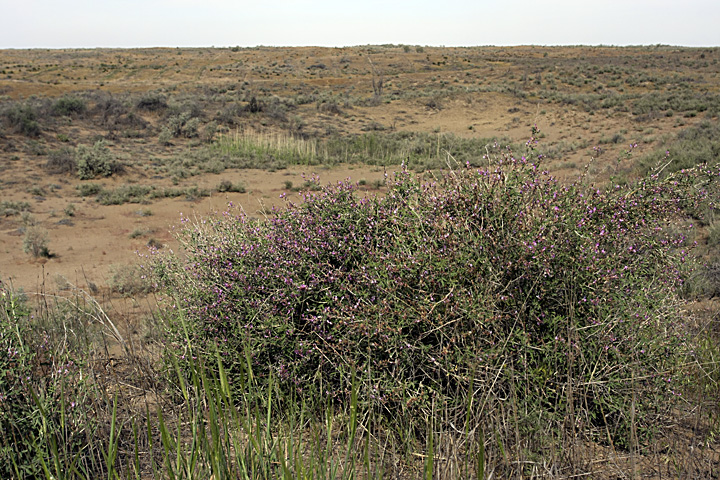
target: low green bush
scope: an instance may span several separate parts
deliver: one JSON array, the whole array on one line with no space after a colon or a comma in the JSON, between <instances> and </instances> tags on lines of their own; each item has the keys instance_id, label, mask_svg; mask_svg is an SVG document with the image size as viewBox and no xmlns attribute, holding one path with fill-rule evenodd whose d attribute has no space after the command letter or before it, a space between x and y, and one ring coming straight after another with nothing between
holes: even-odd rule
<instances>
[{"instance_id":1,"label":"low green bush","mask_svg":"<svg viewBox=\"0 0 720 480\"><path fill-rule=\"evenodd\" d=\"M66 95L56 100L52 107L52 114L60 116L64 116L81 115L87 111L87 103L81 98Z\"/></svg>"},{"instance_id":2,"label":"low green bush","mask_svg":"<svg viewBox=\"0 0 720 480\"><path fill-rule=\"evenodd\" d=\"M39 124L37 121L37 113L35 108L30 105L20 105L19 104L11 107L3 112L6 122L13 131L29 137L36 137L40 135L41 129Z\"/></svg>"},{"instance_id":3,"label":"low green bush","mask_svg":"<svg viewBox=\"0 0 720 480\"><path fill-rule=\"evenodd\" d=\"M0 202L0 213L4 216L12 216L19 215L23 212L28 212L31 210L31 206L29 202L23 201L18 201L4 200Z\"/></svg>"},{"instance_id":4,"label":"low green bush","mask_svg":"<svg viewBox=\"0 0 720 480\"><path fill-rule=\"evenodd\" d=\"M144 202L154 189L154 186L135 184L128 184L111 190L105 189L97 193L97 201L103 205L120 205L126 203L140 203Z\"/></svg>"},{"instance_id":5,"label":"low green bush","mask_svg":"<svg viewBox=\"0 0 720 480\"><path fill-rule=\"evenodd\" d=\"M51 255L48 246L48 235L47 230L36 225L28 225L25 229L25 233L23 239L23 251L26 253L31 255L36 258L41 257L49 258Z\"/></svg>"},{"instance_id":6,"label":"low green bush","mask_svg":"<svg viewBox=\"0 0 720 480\"><path fill-rule=\"evenodd\" d=\"M45 167L49 172L54 174L77 173L77 163L75 157L75 152L69 146L50 152Z\"/></svg>"},{"instance_id":7,"label":"low green bush","mask_svg":"<svg viewBox=\"0 0 720 480\"><path fill-rule=\"evenodd\" d=\"M152 287L151 283L137 265L130 264L124 265L112 265L109 272L110 276L108 280L108 285L112 291L124 295L129 296L148 293L152 291Z\"/></svg>"},{"instance_id":8,"label":"low green bush","mask_svg":"<svg viewBox=\"0 0 720 480\"><path fill-rule=\"evenodd\" d=\"M101 185L94 183L83 183L77 185L76 188L79 196L84 197L96 195L100 193L103 189Z\"/></svg>"},{"instance_id":9,"label":"low green bush","mask_svg":"<svg viewBox=\"0 0 720 480\"><path fill-rule=\"evenodd\" d=\"M168 108L167 99L165 95L154 92L150 92L145 94L136 102L136 106L139 110L143 110L147 111L152 112L162 111Z\"/></svg>"},{"instance_id":10,"label":"low green bush","mask_svg":"<svg viewBox=\"0 0 720 480\"><path fill-rule=\"evenodd\" d=\"M75 159L78 177L82 180L93 179L99 177L107 177L121 170L121 166L107 146L104 140L99 140L91 147L81 144L76 147L75 154Z\"/></svg>"}]
</instances>

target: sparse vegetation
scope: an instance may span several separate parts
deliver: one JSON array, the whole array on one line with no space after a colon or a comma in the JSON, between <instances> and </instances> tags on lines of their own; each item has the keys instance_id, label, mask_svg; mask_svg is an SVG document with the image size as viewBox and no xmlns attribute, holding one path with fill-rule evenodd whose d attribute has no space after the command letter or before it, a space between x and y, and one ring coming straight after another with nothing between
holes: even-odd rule
<instances>
[{"instance_id":1,"label":"sparse vegetation","mask_svg":"<svg viewBox=\"0 0 720 480\"><path fill-rule=\"evenodd\" d=\"M225 159L227 166L254 167L270 165L284 167L291 165L337 165L347 163L359 163L371 165L404 165L422 170L444 168L451 157L460 162L480 163L488 145L498 144L498 139L489 139L477 138L467 139L448 134L404 133L367 133L355 136L333 137L323 140L307 140L289 135L269 135L247 134L220 137L217 142L215 151Z\"/></svg>"},{"instance_id":2,"label":"sparse vegetation","mask_svg":"<svg viewBox=\"0 0 720 480\"><path fill-rule=\"evenodd\" d=\"M4 217L19 215L23 212L29 212L31 209L30 203L22 201L17 202L13 201L3 200L0 203L0 211Z\"/></svg>"}]
</instances>

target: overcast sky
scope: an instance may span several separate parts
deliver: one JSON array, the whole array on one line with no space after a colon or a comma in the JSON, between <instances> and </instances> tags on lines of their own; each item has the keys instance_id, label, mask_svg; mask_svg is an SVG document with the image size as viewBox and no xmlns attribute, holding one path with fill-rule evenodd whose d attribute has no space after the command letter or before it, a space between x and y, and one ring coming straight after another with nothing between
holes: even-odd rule
<instances>
[{"instance_id":1,"label":"overcast sky","mask_svg":"<svg viewBox=\"0 0 720 480\"><path fill-rule=\"evenodd\" d=\"M450 46L503 45L632 45L663 44L693 46L720 46L720 0L498 0L416 0L412 1L372 0L255 0L0 0L0 48L67 47L238 46L343 46L373 44L443 45Z\"/></svg>"}]
</instances>

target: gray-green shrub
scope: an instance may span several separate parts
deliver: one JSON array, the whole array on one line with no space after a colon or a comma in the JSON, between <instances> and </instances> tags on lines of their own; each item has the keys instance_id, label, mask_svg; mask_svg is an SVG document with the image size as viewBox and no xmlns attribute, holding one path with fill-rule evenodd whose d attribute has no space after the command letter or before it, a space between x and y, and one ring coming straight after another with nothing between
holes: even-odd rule
<instances>
[{"instance_id":1,"label":"gray-green shrub","mask_svg":"<svg viewBox=\"0 0 720 480\"><path fill-rule=\"evenodd\" d=\"M31 255L36 258L39 257L50 257L50 254L48 246L48 234L46 229L36 225L30 225L25 227L25 233L23 239L23 251L26 253Z\"/></svg>"},{"instance_id":2,"label":"gray-green shrub","mask_svg":"<svg viewBox=\"0 0 720 480\"><path fill-rule=\"evenodd\" d=\"M82 144L77 146L75 152L75 160L77 167L77 175L82 180L93 179L99 177L107 177L121 170L121 166L113 154L107 146L105 140L98 140L92 147Z\"/></svg>"},{"instance_id":3,"label":"gray-green shrub","mask_svg":"<svg viewBox=\"0 0 720 480\"><path fill-rule=\"evenodd\" d=\"M6 122L13 131L31 137L36 137L40 135L41 129L39 124L37 121L37 113L35 108L30 105L26 105L16 104L3 112Z\"/></svg>"},{"instance_id":4,"label":"gray-green shrub","mask_svg":"<svg viewBox=\"0 0 720 480\"><path fill-rule=\"evenodd\" d=\"M54 115L63 116L80 115L86 112L87 108L87 105L84 99L73 96L66 95L56 100L52 107L52 112Z\"/></svg>"}]
</instances>

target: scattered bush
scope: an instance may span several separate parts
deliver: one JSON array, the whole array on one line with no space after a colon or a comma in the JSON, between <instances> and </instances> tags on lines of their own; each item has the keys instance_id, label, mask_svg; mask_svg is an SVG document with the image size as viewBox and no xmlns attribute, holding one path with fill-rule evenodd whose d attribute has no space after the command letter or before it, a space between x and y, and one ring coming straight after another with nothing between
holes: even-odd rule
<instances>
[{"instance_id":1,"label":"scattered bush","mask_svg":"<svg viewBox=\"0 0 720 480\"><path fill-rule=\"evenodd\" d=\"M154 190L154 187L148 185L128 184L111 190L105 189L97 193L97 201L103 205L120 205L126 203L141 203L145 201L150 193Z\"/></svg>"},{"instance_id":2,"label":"scattered bush","mask_svg":"<svg viewBox=\"0 0 720 480\"><path fill-rule=\"evenodd\" d=\"M172 137L179 137L194 138L198 136L199 134L200 119L191 115L189 112L185 112L178 115L173 116L168 119L166 128Z\"/></svg>"},{"instance_id":3,"label":"scattered bush","mask_svg":"<svg viewBox=\"0 0 720 480\"><path fill-rule=\"evenodd\" d=\"M124 295L130 295L145 294L152 291L152 284L146 277L143 271L136 265L128 264L130 265L112 265L110 268L110 277L108 281L108 285L112 291Z\"/></svg>"},{"instance_id":4,"label":"scattered bush","mask_svg":"<svg viewBox=\"0 0 720 480\"><path fill-rule=\"evenodd\" d=\"M17 133L19 133L29 137L35 137L39 136L41 131L39 123L36 120L37 114L35 108L29 105L15 105L4 112L4 116L9 127Z\"/></svg>"},{"instance_id":5,"label":"scattered bush","mask_svg":"<svg viewBox=\"0 0 720 480\"><path fill-rule=\"evenodd\" d=\"M45 166L49 173L55 174L76 173L77 171L77 164L74 150L68 147L64 147L58 150L51 151Z\"/></svg>"},{"instance_id":6,"label":"scattered bush","mask_svg":"<svg viewBox=\"0 0 720 480\"><path fill-rule=\"evenodd\" d=\"M212 143L218 130L218 124L214 121L209 121L204 127L201 136L201 141L208 143Z\"/></svg>"},{"instance_id":7,"label":"scattered bush","mask_svg":"<svg viewBox=\"0 0 720 480\"><path fill-rule=\"evenodd\" d=\"M79 196L84 197L96 195L103 190L101 185L94 183L85 183L75 186Z\"/></svg>"},{"instance_id":8,"label":"scattered bush","mask_svg":"<svg viewBox=\"0 0 720 480\"><path fill-rule=\"evenodd\" d=\"M158 136L158 143L163 146L168 146L172 145L172 141L173 135L172 131L169 128L165 127L161 129L161 130Z\"/></svg>"},{"instance_id":9,"label":"scattered bush","mask_svg":"<svg viewBox=\"0 0 720 480\"><path fill-rule=\"evenodd\" d=\"M128 114L129 110L128 102L121 99L106 92L97 92L98 97L96 98L92 113L99 116L103 125L105 126L109 126L115 123L117 119Z\"/></svg>"},{"instance_id":10,"label":"scattered bush","mask_svg":"<svg viewBox=\"0 0 720 480\"><path fill-rule=\"evenodd\" d=\"M23 251L31 255L36 258L41 257L49 258L51 255L48 248L48 235L45 229L36 225L32 225L25 228L25 234L23 238Z\"/></svg>"},{"instance_id":11,"label":"scattered bush","mask_svg":"<svg viewBox=\"0 0 720 480\"><path fill-rule=\"evenodd\" d=\"M93 179L97 177L107 177L122 170L121 166L107 146L104 140L99 140L91 147L82 144L77 146L75 152L75 160L77 167L78 177L82 180Z\"/></svg>"},{"instance_id":12,"label":"scattered bush","mask_svg":"<svg viewBox=\"0 0 720 480\"><path fill-rule=\"evenodd\" d=\"M73 203L69 203L65 208L64 210L64 214L69 217L74 217L75 215L75 210L76 212L75 206Z\"/></svg>"},{"instance_id":13,"label":"scattered bush","mask_svg":"<svg viewBox=\"0 0 720 480\"><path fill-rule=\"evenodd\" d=\"M668 163L663 173L670 173L705 163L711 165L720 163L720 121L704 120L698 124L683 130L671 139L666 141L654 152L643 157L640 161L640 169L646 171Z\"/></svg>"},{"instance_id":14,"label":"scattered bush","mask_svg":"<svg viewBox=\"0 0 720 480\"><path fill-rule=\"evenodd\" d=\"M246 187L241 183L234 184L228 180L222 180L216 188L217 191L222 193L225 192L229 192L246 193Z\"/></svg>"},{"instance_id":15,"label":"scattered bush","mask_svg":"<svg viewBox=\"0 0 720 480\"><path fill-rule=\"evenodd\" d=\"M54 103L52 107L52 111L53 115L64 116L80 115L86 112L87 108L85 100L72 96L63 96Z\"/></svg>"},{"instance_id":16,"label":"scattered bush","mask_svg":"<svg viewBox=\"0 0 720 480\"><path fill-rule=\"evenodd\" d=\"M19 215L23 212L29 212L31 208L30 204L28 202L22 201L17 202L13 201L4 200L0 202L0 214L6 217L11 216Z\"/></svg>"},{"instance_id":17,"label":"scattered bush","mask_svg":"<svg viewBox=\"0 0 720 480\"><path fill-rule=\"evenodd\" d=\"M147 93L140 98L137 102L136 106L138 109L153 112L164 110L168 107L167 100L165 96L157 93Z\"/></svg>"},{"instance_id":18,"label":"scattered bush","mask_svg":"<svg viewBox=\"0 0 720 480\"><path fill-rule=\"evenodd\" d=\"M251 113L255 113L262 112L264 107L265 106L261 103L263 102L258 101L257 97L253 96L252 96L249 101L246 107L245 106L245 110Z\"/></svg>"}]
</instances>

